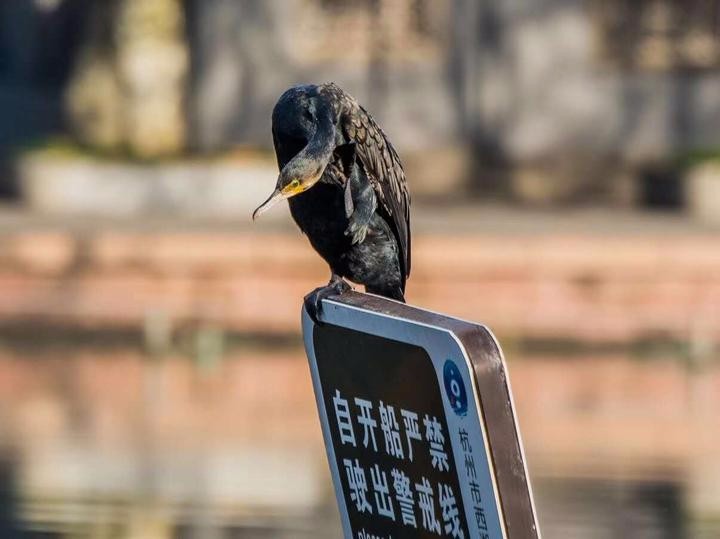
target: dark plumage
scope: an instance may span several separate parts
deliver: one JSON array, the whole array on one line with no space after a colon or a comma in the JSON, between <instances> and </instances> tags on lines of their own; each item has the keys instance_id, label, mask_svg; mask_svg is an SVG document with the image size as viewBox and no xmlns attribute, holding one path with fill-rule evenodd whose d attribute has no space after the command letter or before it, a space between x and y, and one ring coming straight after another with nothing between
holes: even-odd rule
<instances>
[{"instance_id":1,"label":"dark plumage","mask_svg":"<svg viewBox=\"0 0 720 539\"><path fill-rule=\"evenodd\" d=\"M366 110L352 97L333 83L319 85L297 86L286 91L280 98L273 111L272 120L273 139L280 172L275 192L253 215L258 215L279 200L288 199L292 216L315 249L330 266L332 292L340 292L348 287L341 278L365 285L368 292L403 301L406 281L410 274L411 254L409 211L410 201L403 169L399 157L383 132ZM319 298L315 298L316 304L320 308Z\"/></svg>"}]
</instances>

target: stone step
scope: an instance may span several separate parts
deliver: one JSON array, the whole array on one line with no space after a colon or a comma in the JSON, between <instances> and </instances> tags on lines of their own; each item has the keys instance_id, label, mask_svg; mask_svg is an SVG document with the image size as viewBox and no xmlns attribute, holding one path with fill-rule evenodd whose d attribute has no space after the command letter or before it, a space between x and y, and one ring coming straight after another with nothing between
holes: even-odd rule
<instances>
[{"instance_id":1,"label":"stone step","mask_svg":"<svg viewBox=\"0 0 720 539\"><path fill-rule=\"evenodd\" d=\"M655 338L720 342L720 250L715 235L671 235L600 236L569 232L537 235L451 234L417 234L413 249L413 271L406 295L414 305L485 323L502 335L529 338L624 342ZM45 230L5 231L0 252L0 324L31 320L101 328L140 327L149 316L163 315L174 323L207 319L234 331L285 334L299 332L299 305L304 294L328 279L328 269L298 232L255 233L247 231L138 232L114 230L52 232Z\"/></svg>"}]
</instances>

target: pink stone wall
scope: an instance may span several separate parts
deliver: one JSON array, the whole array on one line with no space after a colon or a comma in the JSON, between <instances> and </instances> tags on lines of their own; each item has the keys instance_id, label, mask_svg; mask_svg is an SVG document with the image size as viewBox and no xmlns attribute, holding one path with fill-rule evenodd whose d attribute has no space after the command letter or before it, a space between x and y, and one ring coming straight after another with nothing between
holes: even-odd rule
<instances>
[{"instance_id":1,"label":"pink stone wall","mask_svg":"<svg viewBox=\"0 0 720 539\"><path fill-rule=\"evenodd\" d=\"M415 238L413 272L408 287L408 299L415 305L482 322L504 336L622 342L654 337L720 341L720 241L713 235L597 236L568 234L527 235L428 235ZM6 235L0 255L0 322L43 321L97 328L138 327L149 313L162 313L175 322L209 320L236 331L275 334L298 333L300 300L305 293L327 280L328 270L302 237L294 233L266 235L212 232L139 234L120 232L101 232L75 236L69 233L24 232Z\"/></svg>"}]
</instances>

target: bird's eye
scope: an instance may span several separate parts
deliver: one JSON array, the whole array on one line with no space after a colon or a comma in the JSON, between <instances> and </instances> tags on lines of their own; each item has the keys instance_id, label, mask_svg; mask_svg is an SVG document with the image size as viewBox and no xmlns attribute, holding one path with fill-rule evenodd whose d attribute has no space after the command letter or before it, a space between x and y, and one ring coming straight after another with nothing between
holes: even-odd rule
<instances>
[{"instance_id":1,"label":"bird's eye","mask_svg":"<svg viewBox=\"0 0 720 539\"><path fill-rule=\"evenodd\" d=\"M293 189L297 189L300 185L300 181L297 179L293 179L290 184L290 187Z\"/></svg>"}]
</instances>

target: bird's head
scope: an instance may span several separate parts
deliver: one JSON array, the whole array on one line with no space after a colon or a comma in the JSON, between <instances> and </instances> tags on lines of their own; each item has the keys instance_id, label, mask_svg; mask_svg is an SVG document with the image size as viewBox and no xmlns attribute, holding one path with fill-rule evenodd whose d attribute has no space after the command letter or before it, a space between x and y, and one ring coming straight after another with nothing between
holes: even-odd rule
<instances>
[{"instance_id":1,"label":"bird's head","mask_svg":"<svg viewBox=\"0 0 720 539\"><path fill-rule=\"evenodd\" d=\"M300 140L304 146L290 159L286 163L280 162L281 168L274 192L253 213L253 220L279 202L290 198L306 191L315 185L321 178L332 156L336 146L336 116L332 106L325 96L319 94L312 96L302 95L296 97L288 91L280 100L273 113L273 129L279 139L290 133L289 139L296 141Z\"/></svg>"},{"instance_id":2,"label":"bird's head","mask_svg":"<svg viewBox=\"0 0 720 539\"><path fill-rule=\"evenodd\" d=\"M316 184L319 180L323 173L327 162L298 154L298 156L289 162L280 172L275 189L264 203L259 206L253 213L253 220L279 202L290 198L306 191Z\"/></svg>"}]
</instances>

